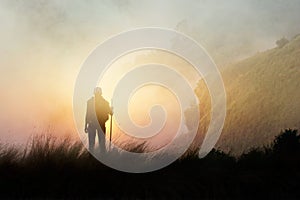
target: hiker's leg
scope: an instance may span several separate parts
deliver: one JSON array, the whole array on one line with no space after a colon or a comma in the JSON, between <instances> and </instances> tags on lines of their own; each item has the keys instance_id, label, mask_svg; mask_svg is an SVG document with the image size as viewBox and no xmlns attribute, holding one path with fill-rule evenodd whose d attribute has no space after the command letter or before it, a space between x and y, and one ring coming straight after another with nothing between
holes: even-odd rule
<instances>
[{"instance_id":1,"label":"hiker's leg","mask_svg":"<svg viewBox=\"0 0 300 200\"><path fill-rule=\"evenodd\" d=\"M103 123L101 123L100 126L105 136L106 132L105 122Z\"/></svg>"},{"instance_id":2,"label":"hiker's leg","mask_svg":"<svg viewBox=\"0 0 300 200\"><path fill-rule=\"evenodd\" d=\"M105 123L103 124L104 123L100 124L101 131L99 128L97 132L98 133L98 137L99 147L100 151L104 153L106 152L106 148L105 141L106 143L105 136Z\"/></svg>"},{"instance_id":3,"label":"hiker's leg","mask_svg":"<svg viewBox=\"0 0 300 200\"><path fill-rule=\"evenodd\" d=\"M92 153L94 150L95 144L96 130L97 129L90 127L92 128L88 128L88 133L89 145L89 149Z\"/></svg>"}]
</instances>

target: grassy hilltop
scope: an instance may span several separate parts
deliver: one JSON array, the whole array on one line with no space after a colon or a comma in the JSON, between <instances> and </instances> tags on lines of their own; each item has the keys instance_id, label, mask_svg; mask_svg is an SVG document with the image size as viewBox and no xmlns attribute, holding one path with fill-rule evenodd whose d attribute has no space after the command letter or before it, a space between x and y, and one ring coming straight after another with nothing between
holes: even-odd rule
<instances>
[{"instance_id":1,"label":"grassy hilltop","mask_svg":"<svg viewBox=\"0 0 300 200\"><path fill-rule=\"evenodd\" d=\"M297 35L289 41L285 40L279 40L277 47L255 55L239 62L223 68L222 74L227 95L227 114L224 128L220 139L217 146L226 152L230 152L236 155L239 155L255 146L257 147L269 144L273 141L275 137L282 129L289 128L300 129L300 107L299 103L300 95L300 35ZM200 102L209 102L209 96L201 81L196 91L200 98ZM200 104L201 112L208 108ZM203 123L206 127L209 121L203 118ZM199 132L204 133L205 128L201 127Z\"/></svg>"}]
</instances>

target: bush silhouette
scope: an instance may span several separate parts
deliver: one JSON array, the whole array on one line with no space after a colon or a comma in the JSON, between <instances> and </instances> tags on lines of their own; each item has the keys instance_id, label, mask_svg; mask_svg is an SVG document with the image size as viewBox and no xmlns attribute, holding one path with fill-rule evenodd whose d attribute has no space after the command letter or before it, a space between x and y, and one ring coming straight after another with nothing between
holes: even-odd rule
<instances>
[{"instance_id":1,"label":"bush silhouette","mask_svg":"<svg viewBox=\"0 0 300 200\"><path fill-rule=\"evenodd\" d=\"M273 149L275 153L286 154L291 154L298 153L300 149L300 137L297 130L287 129L275 138L274 142Z\"/></svg>"}]
</instances>

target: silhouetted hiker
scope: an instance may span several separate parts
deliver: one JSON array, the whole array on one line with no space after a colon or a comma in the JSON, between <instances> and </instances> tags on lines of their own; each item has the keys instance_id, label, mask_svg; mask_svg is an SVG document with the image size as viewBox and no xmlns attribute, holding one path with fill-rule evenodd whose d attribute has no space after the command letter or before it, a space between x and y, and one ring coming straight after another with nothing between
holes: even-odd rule
<instances>
[{"instance_id":1,"label":"silhouetted hiker","mask_svg":"<svg viewBox=\"0 0 300 200\"><path fill-rule=\"evenodd\" d=\"M94 96L89 99L87 103L87 107L85 123L85 132L88 133L89 145L89 150L94 152L96 132L98 136L99 145L99 148L102 152L106 150L105 143L105 123L109 118L108 114L112 115L112 111L110 107L108 102L102 97L102 90L100 87L96 87L94 91ZM104 133L104 136L102 140L101 138L101 134Z\"/></svg>"}]
</instances>

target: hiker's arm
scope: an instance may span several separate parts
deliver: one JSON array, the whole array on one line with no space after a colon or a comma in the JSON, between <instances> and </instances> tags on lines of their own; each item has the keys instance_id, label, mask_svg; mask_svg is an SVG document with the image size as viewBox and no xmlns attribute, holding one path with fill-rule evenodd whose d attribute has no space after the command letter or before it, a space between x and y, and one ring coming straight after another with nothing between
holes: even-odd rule
<instances>
[{"instance_id":1,"label":"hiker's arm","mask_svg":"<svg viewBox=\"0 0 300 200\"><path fill-rule=\"evenodd\" d=\"M105 104L106 104L105 108L106 106L106 111L109 115L113 115L113 107L110 107L110 105L108 101L107 100Z\"/></svg>"},{"instance_id":2,"label":"hiker's arm","mask_svg":"<svg viewBox=\"0 0 300 200\"><path fill-rule=\"evenodd\" d=\"M109 114L112 115L113 115L113 107L110 107L108 103Z\"/></svg>"},{"instance_id":3,"label":"hiker's arm","mask_svg":"<svg viewBox=\"0 0 300 200\"><path fill-rule=\"evenodd\" d=\"M110 107L109 112L110 110L110 115L113 115L113 107Z\"/></svg>"}]
</instances>

